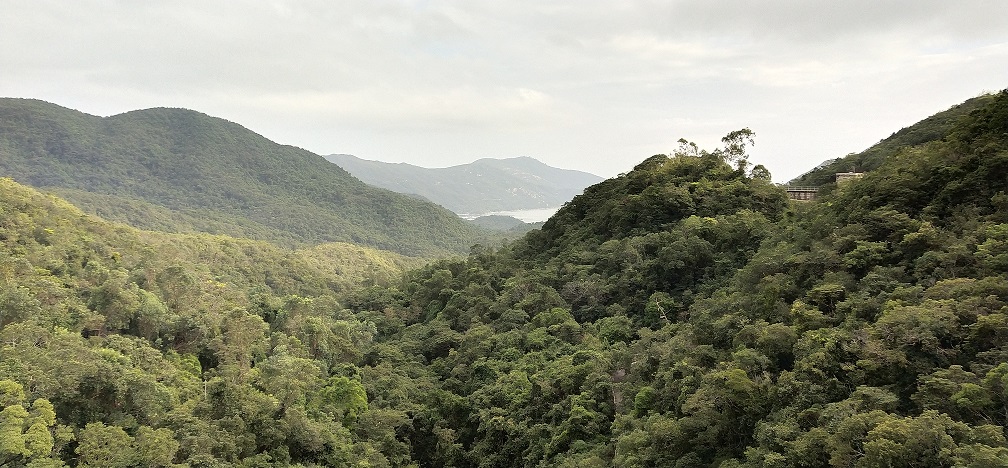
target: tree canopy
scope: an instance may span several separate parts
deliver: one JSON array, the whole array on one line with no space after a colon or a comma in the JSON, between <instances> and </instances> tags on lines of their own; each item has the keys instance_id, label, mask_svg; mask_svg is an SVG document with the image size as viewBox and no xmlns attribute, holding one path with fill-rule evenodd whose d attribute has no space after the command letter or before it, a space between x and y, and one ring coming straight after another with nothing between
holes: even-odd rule
<instances>
[{"instance_id":1,"label":"tree canopy","mask_svg":"<svg viewBox=\"0 0 1008 468\"><path fill-rule=\"evenodd\" d=\"M418 265L402 257L338 245L299 250L228 237L144 232L92 218L61 200L4 179L0 187L0 464L12 466L138 466L743 467L836 467L1007 466L1008 462L1008 186L1008 92L1001 92L956 122L941 139L902 150L866 175L810 203L791 202L745 154L754 134L746 129L727 135L722 148L704 150L686 140L675 154L649 157L628 173L593 186L567 204L544 226L500 248L473 246L467 256Z\"/></svg>"}]
</instances>

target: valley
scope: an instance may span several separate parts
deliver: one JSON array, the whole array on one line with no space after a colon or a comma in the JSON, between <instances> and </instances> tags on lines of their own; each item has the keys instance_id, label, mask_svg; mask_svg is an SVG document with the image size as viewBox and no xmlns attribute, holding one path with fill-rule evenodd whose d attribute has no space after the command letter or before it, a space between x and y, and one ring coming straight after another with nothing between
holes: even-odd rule
<instances>
[{"instance_id":1,"label":"valley","mask_svg":"<svg viewBox=\"0 0 1008 468\"><path fill-rule=\"evenodd\" d=\"M35 100L0 99L0 466L603 467L1008 466L1008 89L966 101L797 180L820 188L815 201L794 202L749 153L756 136L747 128L729 132L714 149L684 141L670 154L644 155L631 171L581 188L541 225L501 242L490 228L476 228L435 203L371 187L316 154L272 142L232 122L181 109L154 109L101 118ZM854 162L867 174L838 187L822 175ZM488 219L505 228L509 219Z\"/></svg>"}]
</instances>

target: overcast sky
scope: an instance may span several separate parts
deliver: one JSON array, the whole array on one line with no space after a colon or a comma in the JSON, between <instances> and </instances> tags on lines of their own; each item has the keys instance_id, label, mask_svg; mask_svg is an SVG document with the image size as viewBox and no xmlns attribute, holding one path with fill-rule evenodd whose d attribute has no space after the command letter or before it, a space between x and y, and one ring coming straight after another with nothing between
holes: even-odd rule
<instances>
[{"instance_id":1,"label":"overcast sky","mask_svg":"<svg viewBox=\"0 0 1008 468\"><path fill-rule=\"evenodd\" d=\"M750 161L768 166L777 182L792 178L826 159L860 151L897 130L978 94L1008 88L1008 1L716 1L298 1L0 1L0 96L38 98L99 116L152 107L185 107L237 122L277 142L299 146L319 154L348 153L367 159L441 167L488 157L532 156L556 167L580 169L608 177L626 171L653 154L671 152L682 137L712 149L727 132L749 126L757 135Z\"/></svg>"}]
</instances>

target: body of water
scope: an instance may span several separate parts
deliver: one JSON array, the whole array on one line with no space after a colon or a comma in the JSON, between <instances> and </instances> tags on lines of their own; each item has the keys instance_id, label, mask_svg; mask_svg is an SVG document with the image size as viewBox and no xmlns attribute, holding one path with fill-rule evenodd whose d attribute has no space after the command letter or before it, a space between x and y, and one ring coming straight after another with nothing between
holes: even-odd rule
<instances>
[{"instance_id":1,"label":"body of water","mask_svg":"<svg viewBox=\"0 0 1008 468\"><path fill-rule=\"evenodd\" d=\"M510 216L527 223L533 223L546 221L550 217L558 211L560 207L545 208L520 210L495 211L487 213L477 214L459 214L460 217L470 220L482 216L498 215L505 216Z\"/></svg>"}]
</instances>

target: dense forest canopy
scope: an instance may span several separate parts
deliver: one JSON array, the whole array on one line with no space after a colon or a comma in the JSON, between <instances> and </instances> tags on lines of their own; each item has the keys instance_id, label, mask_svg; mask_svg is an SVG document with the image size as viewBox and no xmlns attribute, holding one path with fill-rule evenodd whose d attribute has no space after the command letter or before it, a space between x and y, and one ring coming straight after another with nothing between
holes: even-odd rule
<instances>
[{"instance_id":1,"label":"dense forest canopy","mask_svg":"<svg viewBox=\"0 0 1008 468\"><path fill-rule=\"evenodd\" d=\"M20 182L53 191L92 214L143 228L177 232L206 232L259 239L296 247L328 242L351 242L412 255L440 255L465 252L471 244L486 240L488 234L435 204L365 185L335 165L308 151L275 143L232 122L183 109L155 108L100 118L37 100L0 99L0 174Z\"/></svg>"},{"instance_id":2,"label":"dense forest canopy","mask_svg":"<svg viewBox=\"0 0 1008 468\"><path fill-rule=\"evenodd\" d=\"M676 154L651 156L625 175L596 184L570 202L542 227L499 249L473 246L467 258L442 260L396 275L409 261L365 250L358 265L327 269L320 260L345 254L315 250L292 251L257 242L204 235L184 236L145 232L91 218L63 202L7 180L0 203L0 378L0 466L125 466L760 467L1008 467L1008 92L1000 92L957 120L942 136L884 158L874 170L810 203L790 202L762 166L752 166L744 152L754 135L745 129L727 135L720 149L704 150L684 140Z\"/></svg>"}]
</instances>

